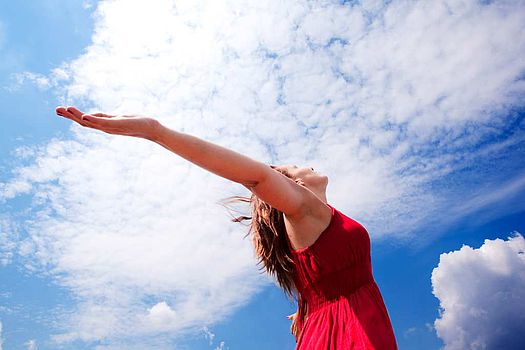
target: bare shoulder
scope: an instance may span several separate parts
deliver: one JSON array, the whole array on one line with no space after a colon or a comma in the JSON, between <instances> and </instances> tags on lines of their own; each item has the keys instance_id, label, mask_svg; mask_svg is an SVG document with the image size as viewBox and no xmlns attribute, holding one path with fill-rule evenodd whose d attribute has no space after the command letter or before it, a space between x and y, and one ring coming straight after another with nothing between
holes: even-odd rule
<instances>
[{"instance_id":1,"label":"bare shoulder","mask_svg":"<svg viewBox=\"0 0 525 350\"><path fill-rule=\"evenodd\" d=\"M312 194L312 196L308 196L307 201L301 214L293 217L284 215L285 226L293 249L301 249L309 246L313 244L330 223L332 214L331 208L329 206L316 196Z\"/></svg>"}]
</instances>

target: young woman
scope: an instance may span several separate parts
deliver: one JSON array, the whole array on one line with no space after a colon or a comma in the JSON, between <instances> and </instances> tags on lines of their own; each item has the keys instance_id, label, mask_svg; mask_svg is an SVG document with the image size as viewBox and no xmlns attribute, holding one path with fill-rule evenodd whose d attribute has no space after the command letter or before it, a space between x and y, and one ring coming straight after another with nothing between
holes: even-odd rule
<instances>
[{"instance_id":1,"label":"young woman","mask_svg":"<svg viewBox=\"0 0 525 350\"><path fill-rule=\"evenodd\" d=\"M251 219L250 231L257 256L268 273L274 276L287 295L297 297L298 311L289 317L292 321L291 330L297 341L296 349L309 350L324 350L367 349L390 350L397 349L396 341L387 310L372 273L369 235L364 227L327 203L326 192L329 177L315 172L313 168L300 168L294 165L269 166L228 149L193 136L169 129L153 118L134 116L117 116L100 113L85 114L73 107L57 107L57 114L72 120L84 126L112 134L140 137L153 141L191 162L215 174L243 185L251 191L251 197L232 197L251 204L252 217L238 217L234 221Z\"/></svg>"}]
</instances>

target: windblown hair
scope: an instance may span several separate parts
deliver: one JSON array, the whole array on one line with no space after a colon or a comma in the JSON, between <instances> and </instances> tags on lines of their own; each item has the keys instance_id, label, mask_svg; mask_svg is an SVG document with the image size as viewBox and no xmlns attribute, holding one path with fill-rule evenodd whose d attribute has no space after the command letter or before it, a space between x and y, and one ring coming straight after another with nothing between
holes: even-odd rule
<instances>
[{"instance_id":1,"label":"windblown hair","mask_svg":"<svg viewBox=\"0 0 525 350\"><path fill-rule=\"evenodd\" d=\"M250 204L252 216L240 216L232 219L233 222L241 222L245 220L251 220L249 230L245 237L251 234L252 242L254 246L258 264L262 264L259 270L264 270L276 279L279 285L290 299L296 296L298 304L298 311L289 318L292 319L291 331L297 341L298 336L302 327L304 317L306 310L306 305L296 287L293 279L294 265L292 254L284 222L284 214L260 199L254 193L249 197L237 196L229 197L222 201L224 203L245 202ZM293 179L291 175L285 170L280 170L270 166L275 170L288 177Z\"/></svg>"}]
</instances>

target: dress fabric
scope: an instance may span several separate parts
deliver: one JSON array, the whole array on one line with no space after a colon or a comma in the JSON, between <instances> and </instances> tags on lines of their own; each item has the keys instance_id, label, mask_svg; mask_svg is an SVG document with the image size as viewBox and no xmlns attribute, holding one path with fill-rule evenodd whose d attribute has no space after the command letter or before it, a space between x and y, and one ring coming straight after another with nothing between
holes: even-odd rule
<instances>
[{"instance_id":1,"label":"dress fabric","mask_svg":"<svg viewBox=\"0 0 525 350\"><path fill-rule=\"evenodd\" d=\"M396 340L388 313L381 294L372 274L370 247L370 238L366 229L359 223L327 204L333 210L330 223L313 244L305 248L291 251L295 265L294 281L299 293L299 304L298 319L299 335L297 339L296 350L397 350Z\"/></svg>"}]
</instances>

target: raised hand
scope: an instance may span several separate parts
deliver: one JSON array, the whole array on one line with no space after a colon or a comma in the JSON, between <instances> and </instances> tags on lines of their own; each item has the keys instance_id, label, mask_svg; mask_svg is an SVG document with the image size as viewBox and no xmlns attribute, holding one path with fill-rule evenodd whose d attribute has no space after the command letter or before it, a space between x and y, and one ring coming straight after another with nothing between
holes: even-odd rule
<instances>
[{"instance_id":1,"label":"raised hand","mask_svg":"<svg viewBox=\"0 0 525 350\"><path fill-rule=\"evenodd\" d=\"M57 115L70 119L85 127L100 130L107 133L112 134L130 136L143 138L151 140L155 139L156 133L160 124L156 119L152 118L139 116L111 115L102 113L86 114L74 107L63 107L61 106L56 108Z\"/></svg>"}]
</instances>

